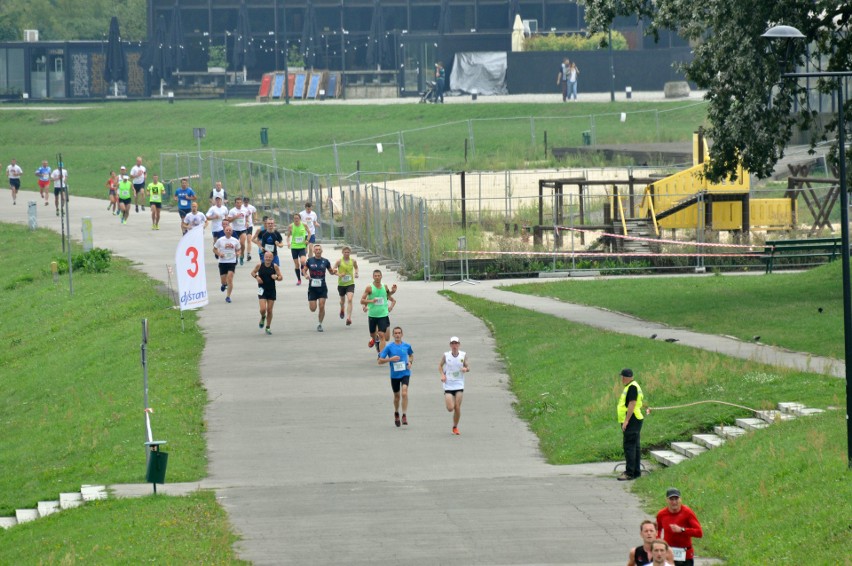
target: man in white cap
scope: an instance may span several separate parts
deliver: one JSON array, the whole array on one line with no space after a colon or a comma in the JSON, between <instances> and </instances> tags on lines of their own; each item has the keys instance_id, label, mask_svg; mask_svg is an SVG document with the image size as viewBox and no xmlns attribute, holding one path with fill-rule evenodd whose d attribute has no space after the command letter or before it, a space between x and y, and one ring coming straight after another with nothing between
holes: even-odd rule
<instances>
[{"instance_id":1,"label":"man in white cap","mask_svg":"<svg viewBox=\"0 0 852 566\"><path fill-rule=\"evenodd\" d=\"M450 351L444 353L439 364L439 370L444 391L444 395L447 411L453 413L453 423L452 434L456 435L460 434L458 427L460 418L464 387L464 374L469 372L468 360L465 352L459 350L460 340L456 335L450 338Z\"/></svg>"}]
</instances>

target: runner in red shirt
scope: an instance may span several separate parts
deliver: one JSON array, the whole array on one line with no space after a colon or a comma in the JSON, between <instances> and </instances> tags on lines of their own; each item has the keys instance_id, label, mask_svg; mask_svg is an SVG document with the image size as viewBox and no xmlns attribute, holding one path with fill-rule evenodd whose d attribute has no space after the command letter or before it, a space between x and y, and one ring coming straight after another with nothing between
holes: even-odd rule
<instances>
[{"instance_id":1,"label":"runner in red shirt","mask_svg":"<svg viewBox=\"0 0 852 566\"><path fill-rule=\"evenodd\" d=\"M656 525L660 538L666 541L670 546L674 556L676 566L693 566L694 550L692 544L692 538L703 538L702 528L694 512L688 507L682 504L680 491L675 488L669 488L666 494L667 500L667 506L658 512L656 518Z\"/></svg>"}]
</instances>

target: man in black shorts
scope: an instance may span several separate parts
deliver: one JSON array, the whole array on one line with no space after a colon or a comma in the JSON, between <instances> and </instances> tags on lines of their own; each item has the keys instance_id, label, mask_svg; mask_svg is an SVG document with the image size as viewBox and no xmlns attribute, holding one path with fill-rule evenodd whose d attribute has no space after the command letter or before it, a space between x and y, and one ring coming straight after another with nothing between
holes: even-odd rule
<instances>
[{"instance_id":1,"label":"man in black shorts","mask_svg":"<svg viewBox=\"0 0 852 566\"><path fill-rule=\"evenodd\" d=\"M309 307L311 312L316 312L319 306L317 332L323 332L322 324L325 314L325 305L328 295L328 291L325 279L326 272L330 273L334 275L336 271L328 260L322 257L322 246L316 243L313 247L314 256L307 260L303 268L303 276L309 279L308 284L308 295Z\"/></svg>"},{"instance_id":2,"label":"man in black shorts","mask_svg":"<svg viewBox=\"0 0 852 566\"><path fill-rule=\"evenodd\" d=\"M231 304L231 295L233 288L233 278L237 261L237 257L240 251L240 244L239 240L233 237L233 231L230 225L224 227L225 235L217 240L213 249L219 263L219 269L221 284L220 291L227 292L225 301Z\"/></svg>"},{"instance_id":3,"label":"man in black shorts","mask_svg":"<svg viewBox=\"0 0 852 566\"><path fill-rule=\"evenodd\" d=\"M273 309L277 296L275 282L284 279L278 266L273 263L273 255L270 251L263 254L263 261L256 266L250 274L258 283L258 294L260 313L261 316L259 324L259 328L263 329L265 323L265 331L267 335L271 335L271 323L273 315Z\"/></svg>"}]
</instances>

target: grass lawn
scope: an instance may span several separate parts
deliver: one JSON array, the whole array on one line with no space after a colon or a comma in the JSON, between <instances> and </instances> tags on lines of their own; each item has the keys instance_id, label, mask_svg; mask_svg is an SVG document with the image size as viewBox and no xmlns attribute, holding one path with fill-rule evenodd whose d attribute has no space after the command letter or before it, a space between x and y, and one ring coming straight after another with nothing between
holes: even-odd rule
<instances>
[{"instance_id":1,"label":"grass lawn","mask_svg":"<svg viewBox=\"0 0 852 566\"><path fill-rule=\"evenodd\" d=\"M748 341L759 335L761 342L793 350L843 359L843 328L841 266L839 261L801 273L775 273L770 275L661 278L642 277L615 279L550 282L507 286L504 290L554 298L568 302L602 307L636 316L640 318L707 333L729 335Z\"/></svg>"},{"instance_id":2,"label":"grass lawn","mask_svg":"<svg viewBox=\"0 0 852 566\"><path fill-rule=\"evenodd\" d=\"M152 420L156 437L168 440L169 457L168 482L198 480L206 476L206 461L203 412L207 399L197 367L205 340L196 328L194 313L187 313L186 332L182 334L178 312L170 309L171 301L156 290L158 283L132 269L127 261L113 258L109 272L93 274L74 272L74 295L69 297L67 275L54 284L49 267L51 259L62 256L59 234L45 230L30 232L26 227L0 224L0 238L25 245L7 246L3 256L5 267L0 277L3 299L0 303L0 366L5 377L0 403L5 441L0 454L0 515L13 514L15 508L34 507L39 500L57 500L59 492L79 490L82 483L98 484L143 482L145 471L143 396L143 377L140 361L141 319L149 319L149 405L155 410Z\"/></svg>"},{"instance_id":3,"label":"grass lawn","mask_svg":"<svg viewBox=\"0 0 852 566\"><path fill-rule=\"evenodd\" d=\"M400 131L410 168L432 170L448 168L523 167L524 159L543 158L545 130L549 147L581 144L581 132L590 129L590 115L594 114L597 143L688 140L705 119L706 105L693 102L636 102L561 104L487 104L352 106L341 105L237 106L240 101L180 101L171 105L161 101L142 102L82 105L80 110L58 107L48 110L12 110L3 112L0 146L6 148L3 165L14 156L25 171L22 189L37 189L33 172L45 158L54 166L56 154L61 153L69 172L69 186L72 194L106 198L105 183L110 170L133 165L136 156L142 156L152 174L160 169L160 152L196 152L193 127L205 127L208 131L201 150L246 150L242 158L271 162L271 152L260 153L260 127L269 127L270 147L277 147L277 164L290 168L325 173L336 172L333 144L359 140L363 143L337 147L342 173L354 172L359 161L363 171L398 171ZM476 145L470 148L470 160L465 164L464 142L469 135L469 119ZM531 149L531 118L535 118L536 148ZM376 142L387 145L384 154L376 153ZM174 175L173 164L162 171L167 178ZM620 122L620 112L628 112L627 122Z\"/></svg>"},{"instance_id":4,"label":"grass lawn","mask_svg":"<svg viewBox=\"0 0 852 566\"><path fill-rule=\"evenodd\" d=\"M676 484L684 493L684 502L694 508L705 528L705 540L697 541L698 555L720 557L732 565L803 562L841 564L848 555L848 503L852 498L845 457L844 382L839 379L766 366L672 344L596 330L543 314L448 292L448 296L487 324L506 363L519 414L537 435L543 452L549 462L563 464L605 460L622 461L621 436L615 421L615 406L621 387L618 372L625 365L633 368L651 406L672 406L710 398L758 408L771 408L779 401L799 401L815 407L840 407L822 416L781 424L731 443L697 459L644 477L632 485L643 496L651 516L663 506L665 488ZM751 416L745 411L718 405L701 405L689 408L652 412L642 431L643 450L653 449L742 416ZM826 532L817 545L804 545L803 524ZM694 308L703 310L706 294L693 299Z\"/></svg>"},{"instance_id":5,"label":"grass lawn","mask_svg":"<svg viewBox=\"0 0 852 566\"><path fill-rule=\"evenodd\" d=\"M79 508L65 511L6 531L0 530L0 563L20 565L53 564L137 564L153 562L167 564L249 564L235 558L232 547L237 538L230 530L225 511L218 505L212 492L204 491L184 497L152 496L135 499L116 499L93 502Z\"/></svg>"}]
</instances>

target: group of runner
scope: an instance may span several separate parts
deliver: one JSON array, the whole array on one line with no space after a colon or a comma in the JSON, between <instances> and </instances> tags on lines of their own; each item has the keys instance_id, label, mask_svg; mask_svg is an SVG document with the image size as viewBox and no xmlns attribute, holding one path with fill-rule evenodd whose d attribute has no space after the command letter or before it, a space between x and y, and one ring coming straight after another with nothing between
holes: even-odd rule
<instances>
[{"instance_id":1,"label":"group of runner","mask_svg":"<svg viewBox=\"0 0 852 566\"><path fill-rule=\"evenodd\" d=\"M51 168L47 160L43 160L40 167L35 170L40 195L44 200L45 207L49 204L49 188L52 182L54 189L54 199L57 217L60 215L60 203L65 206L67 191L67 180L68 172L60 161L55 168ZM21 177L25 174L23 169L14 157L6 167L6 175L8 179L8 184L13 200L13 205L16 205L17 195L21 188Z\"/></svg>"}]
</instances>

